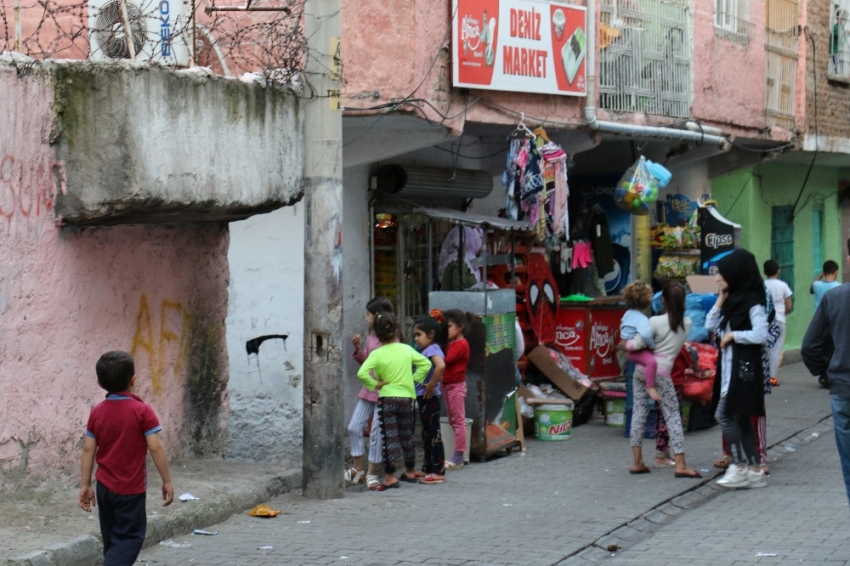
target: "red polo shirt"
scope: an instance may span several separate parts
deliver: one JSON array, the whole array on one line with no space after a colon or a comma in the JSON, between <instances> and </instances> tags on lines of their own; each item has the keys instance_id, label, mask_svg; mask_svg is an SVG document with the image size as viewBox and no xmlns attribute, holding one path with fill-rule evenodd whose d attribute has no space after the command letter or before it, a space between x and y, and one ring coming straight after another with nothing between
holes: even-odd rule
<instances>
[{"instance_id":1,"label":"red polo shirt","mask_svg":"<svg viewBox=\"0 0 850 566\"><path fill-rule=\"evenodd\" d=\"M97 443L96 459L98 466L95 476L98 482L114 493L128 495L145 493L147 489L146 482L146 458L148 450L146 437L162 430L161 426L152 408L131 392L109 393L105 400L92 409L86 427L86 435L94 438Z\"/></svg>"}]
</instances>

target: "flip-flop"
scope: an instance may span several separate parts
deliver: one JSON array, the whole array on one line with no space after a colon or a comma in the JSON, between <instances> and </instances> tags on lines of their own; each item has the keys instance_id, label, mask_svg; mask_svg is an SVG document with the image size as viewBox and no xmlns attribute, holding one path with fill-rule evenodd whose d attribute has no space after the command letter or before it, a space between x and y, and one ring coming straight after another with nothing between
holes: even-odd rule
<instances>
[{"instance_id":1,"label":"flip-flop","mask_svg":"<svg viewBox=\"0 0 850 566\"><path fill-rule=\"evenodd\" d=\"M726 456L721 457L721 458L714 462L714 467L721 469L727 469L731 462L731 458L730 458Z\"/></svg>"},{"instance_id":2,"label":"flip-flop","mask_svg":"<svg viewBox=\"0 0 850 566\"><path fill-rule=\"evenodd\" d=\"M631 469L630 468L629 473L634 475L651 473L651 470L645 466L642 468L637 470Z\"/></svg>"},{"instance_id":3,"label":"flip-flop","mask_svg":"<svg viewBox=\"0 0 850 566\"><path fill-rule=\"evenodd\" d=\"M411 478L403 474L398 477L398 480L403 482L410 483L419 483L419 479L416 477Z\"/></svg>"},{"instance_id":4,"label":"flip-flop","mask_svg":"<svg viewBox=\"0 0 850 566\"><path fill-rule=\"evenodd\" d=\"M693 473L679 472L675 472L674 476L677 478L698 479L703 477L698 471L694 470L689 471Z\"/></svg>"},{"instance_id":5,"label":"flip-flop","mask_svg":"<svg viewBox=\"0 0 850 566\"><path fill-rule=\"evenodd\" d=\"M400 486L399 482L397 482L390 485L381 484L379 487L374 490L375 491L381 492L385 491L389 489L399 488Z\"/></svg>"},{"instance_id":6,"label":"flip-flop","mask_svg":"<svg viewBox=\"0 0 850 566\"><path fill-rule=\"evenodd\" d=\"M660 463L656 461L653 462L653 467L656 468L664 468L675 467L675 461L671 460L672 459L667 459L665 463Z\"/></svg>"},{"instance_id":7,"label":"flip-flop","mask_svg":"<svg viewBox=\"0 0 850 566\"><path fill-rule=\"evenodd\" d=\"M415 473L415 477L420 478L426 477L427 473L423 471L416 471Z\"/></svg>"},{"instance_id":8,"label":"flip-flop","mask_svg":"<svg viewBox=\"0 0 850 566\"><path fill-rule=\"evenodd\" d=\"M419 479L419 483L426 484L441 484L445 483L445 479L441 479L434 476L429 474Z\"/></svg>"}]
</instances>

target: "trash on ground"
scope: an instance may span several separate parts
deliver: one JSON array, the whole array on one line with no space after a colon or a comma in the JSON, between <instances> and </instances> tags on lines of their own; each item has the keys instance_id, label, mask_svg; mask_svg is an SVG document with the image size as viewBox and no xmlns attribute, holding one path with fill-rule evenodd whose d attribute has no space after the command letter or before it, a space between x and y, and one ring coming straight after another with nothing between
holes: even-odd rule
<instances>
[{"instance_id":1,"label":"trash on ground","mask_svg":"<svg viewBox=\"0 0 850 566\"><path fill-rule=\"evenodd\" d=\"M815 432L811 433L811 435L812 438L817 438L819 437L819 433L818 432Z\"/></svg>"},{"instance_id":2,"label":"trash on ground","mask_svg":"<svg viewBox=\"0 0 850 566\"><path fill-rule=\"evenodd\" d=\"M704 473L709 473L712 471L709 469L704 468L699 470L701 471L699 472Z\"/></svg>"},{"instance_id":3,"label":"trash on ground","mask_svg":"<svg viewBox=\"0 0 850 566\"><path fill-rule=\"evenodd\" d=\"M505 503L506 504L502 504L504 505L502 506L509 507L513 505L509 503Z\"/></svg>"},{"instance_id":4,"label":"trash on ground","mask_svg":"<svg viewBox=\"0 0 850 566\"><path fill-rule=\"evenodd\" d=\"M299 524L308 524L312 522L309 520L301 520L296 522Z\"/></svg>"},{"instance_id":5,"label":"trash on ground","mask_svg":"<svg viewBox=\"0 0 850 566\"><path fill-rule=\"evenodd\" d=\"M776 557L777 555L777 553L771 553L759 552L754 556L759 557Z\"/></svg>"},{"instance_id":6,"label":"trash on ground","mask_svg":"<svg viewBox=\"0 0 850 566\"><path fill-rule=\"evenodd\" d=\"M796 444L793 444L786 446L786 450L789 452L793 452L797 450L798 446Z\"/></svg>"},{"instance_id":7,"label":"trash on ground","mask_svg":"<svg viewBox=\"0 0 850 566\"><path fill-rule=\"evenodd\" d=\"M167 539L160 542L159 544L163 546L175 548L188 548L192 546L192 543L182 542L178 542L171 539Z\"/></svg>"},{"instance_id":8,"label":"trash on ground","mask_svg":"<svg viewBox=\"0 0 850 566\"><path fill-rule=\"evenodd\" d=\"M195 496L192 494L187 492L179 496L179 500L183 502L189 501L192 500L200 500L200 498Z\"/></svg>"},{"instance_id":9,"label":"trash on ground","mask_svg":"<svg viewBox=\"0 0 850 566\"><path fill-rule=\"evenodd\" d=\"M198 529L194 529L193 534L198 535L213 536L218 535L218 531L209 531Z\"/></svg>"},{"instance_id":10,"label":"trash on ground","mask_svg":"<svg viewBox=\"0 0 850 566\"><path fill-rule=\"evenodd\" d=\"M270 550L274 548L273 546L265 545L267 546L262 546L258 547L258 550Z\"/></svg>"},{"instance_id":11,"label":"trash on ground","mask_svg":"<svg viewBox=\"0 0 850 566\"><path fill-rule=\"evenodd\" d=\"M249 511L248 515L254 517L266 517L268 518L275 517L280 514L280 511L272 509L265 504L259 504Z\"/></svg>"},{"instance_id":12,"label":"trash on ground","mask_svg":"<svg viewBox=\"0 0 850 566\"><path fill-rule=\"evenodd\" d=\"M618 549L619 551L619 545L615 543L614 543L607 545L607 550L610 552L616 552Z\"/></svg>"}]
</instances>

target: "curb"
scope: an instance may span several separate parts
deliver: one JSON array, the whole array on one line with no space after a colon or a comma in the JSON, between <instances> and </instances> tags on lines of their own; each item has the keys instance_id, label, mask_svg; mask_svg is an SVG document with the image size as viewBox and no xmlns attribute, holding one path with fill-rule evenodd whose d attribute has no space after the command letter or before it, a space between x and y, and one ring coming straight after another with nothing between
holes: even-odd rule
<instances>
[{"instance_id":1,"label":"curb","mask_svg":"<svg viewBox=\"0 0 850 566\"><path fill-rule=\"evenodd\" d=\"M732 491L715 484L715 480L724 473L718 471L681 494L661 502L646 512L626 522L589 544L556 562L556 566L592 566L600 564L609 557L615 556L617 552L627 550L659 530L681 514L696 508L721 495ZM778 460L783 454L797 451L800 446L815 441L826 431L833 429L831 413L811 426L801 430L784 439L778 441L768 447L768 461L772 463Z\"/></svg>"},{"instance_id":2,"label":"curb","mask_svg":"<svg viewBox=\"0 0 850 566\"><path fill-rule=\"evenodd\" d=\"M143 547L148 547L168 538L189 534L196 528L204 528L223 521L235 514L245 511L278 495L301 487L301 470L286 470L278 474L265 476L258 487L250 488L239 488L207 498L201 502L192 502L181 507L179 511L171 515L149 515L145 542ZM102 564L103 556L102 542L100 538L90 534L86 534L36 550L25 555L5 560L0 559L1 566L92 566Z\"/></svg>"}]
</instances>

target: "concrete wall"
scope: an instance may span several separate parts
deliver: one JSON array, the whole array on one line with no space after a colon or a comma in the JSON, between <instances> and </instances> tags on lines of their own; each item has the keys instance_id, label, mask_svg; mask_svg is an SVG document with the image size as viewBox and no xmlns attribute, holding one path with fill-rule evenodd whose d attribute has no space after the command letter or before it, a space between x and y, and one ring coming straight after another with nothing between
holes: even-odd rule
<instances>
[{"instance_id":1,"label":"concrete wall","mask_svg":"<svg viewBox=\"0 0 850 566\"><path fill-rule=\"evenodd\" d=\"M369 186L370 165L344 168L343 177L343 263L344 267L342 276L343 294L343 325L342 348L344 363L344 387L346 414L346 424L352 414L361 385L356 376L359 367L351 357L353 350L350 340L354 333L365 335L367 328L364 320L366 303L372 298L372 260L370 246L372 223L370 215L368 190ZM345 449L349 449L346 442Z\"/></svg>"},{"instance_id":2,"label":"concrete wall","mask_svg":"<svg viewBox=\"0 0 850 566\"><path fill-rule=\"evenodd\" d=\"M0 483L77 474L84 427L90 409L105 396L95 381L94 364L102 353L115 348L133 352L137 363L137 392L156 409L163 426L163 438L170 455L216 455L224 452L224 431L227 415L227 357L224 347L228 233L226 225L136 226L78 229L56 228L54 213L56 195L63 189L65 164L56 160L49 134L53 127L53 91L49 84L36 78L20 79L13 73L0 71L0 90L6 102L0 106L0 365Z\"/></svg>"},{"instance_id":3,"label":"concrete wall","mask_svg":"<svg viewBox=\"0 0 850 566\"><path fill-rule=\"evenodd\" d=\"M713 179L712 197L718 202L718 210L729 219L742 225L742 245L754 253L760 265L771 257L771 218L773 206L793 205L800 191L808 166L777 163L767 163L759 166L754 176L751 168ZM809 286L820 266L814 265L813 242L813 204L815 195L823 198L824 222L823 226L824 246L823 260L832 259L839 263L841 270L846 269L844 249L841 240L841 226L837 192L839 180L850 178L850 170L822 167L815 167L799 202L794 223L794 311L788 316L786 349L799 348L814 311L814 298L809 293Z\"/></svg>"},{"instance_id":4,"label":"concrete wall","mask_svg":"<svg viewBox=\"0 0 850 566\"><path fill-rule=\"evenodd\" d=\"M747 43L715 35L714 23L716 2L712 0L695 0L694 5L693 27L693 94L692 117L708 122L733 125L746 128L760 129L764 127L765 81L765 13L764 2L749 2L750 37Z\"/></svg>"},{"instance_id":5,"label":"concrete wall","mask_svg":"<svg viewBox=\"0 0 850 566\"><path fill-rule=\"evenodd\" d=\"M227 346L230 365L229 391L231 414L228 428L227 457L240 460L280 462L292 467L300 466L302 447L304 288L304 206L299 204L230 224L231 243L228 252L230 272L227 324ZM248 341L269 335L286 335L287 339L273 338L262 341L256 354L249 354L246 347Z\"/></svg>"},{"instance_id":6,"label":"concrete wall","mask_svg":"<svg viewBox=\"0 0 850 566\"><path fill-rule=\"evenodd\" d=\"M195 70L175 72L163 67L132 63L42 62L25 79L6 81L7 95L19 114L28 112L27 87L39 81L54 105L51 126L38 132L52 144L52 159L65 165L51 174L61 181L61 189L56 196L56 214L65 224L88 225L148 222L163 223L234 220L275 209L298 200L301 195L302 155L302 123L298 100L294 94L237 80L212 77ZM15 76L15 66L0 64L0 74Z\"/></svg>"}]
</instances>

